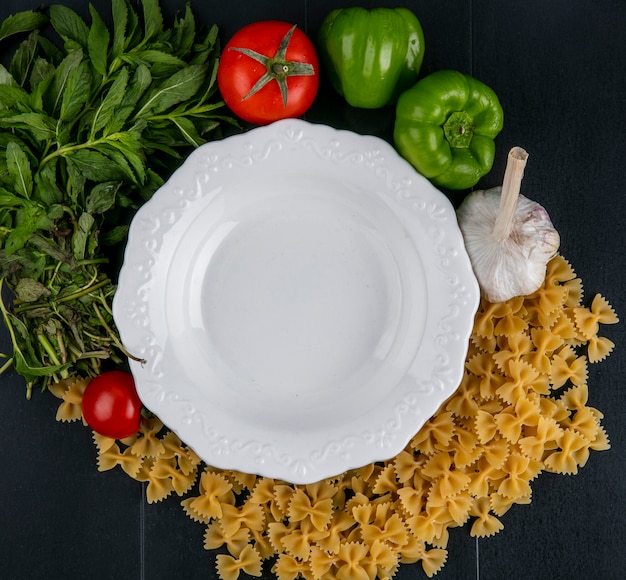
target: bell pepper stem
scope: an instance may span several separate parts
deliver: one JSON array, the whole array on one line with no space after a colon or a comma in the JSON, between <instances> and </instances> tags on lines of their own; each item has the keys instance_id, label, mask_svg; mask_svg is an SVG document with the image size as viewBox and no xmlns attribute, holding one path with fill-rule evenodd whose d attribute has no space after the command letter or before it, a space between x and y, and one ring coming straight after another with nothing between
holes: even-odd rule
<instances>
[{"instance_id":1,"label":"bell pepper stem","mask_svg":"<svg viewBox=\"0 0 626 580\"><path fill-rule=\"evenodd\" d=\"M513 147L509 152L504 176L498 213L494 224L493 233L494 238L498 242L505 240L510 236L513 226L513 220L519 196L524 171L528 158L528 154L522 147Z\"/></svg>"}]
</instances>

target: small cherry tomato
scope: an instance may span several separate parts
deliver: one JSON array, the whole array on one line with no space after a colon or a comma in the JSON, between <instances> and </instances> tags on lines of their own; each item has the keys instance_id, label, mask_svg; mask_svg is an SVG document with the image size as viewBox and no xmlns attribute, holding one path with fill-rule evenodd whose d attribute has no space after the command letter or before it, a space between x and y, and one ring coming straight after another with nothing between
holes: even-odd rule
<instances>
[{"instance_id":1,"label":"small cherry tomato","mask_svg":"<svg viewBox=\"0 0 626 580\"><path fill-rule=\"evenodd\" d=\"M109 371L97 376L89 382L84 392L82 400L82 410L84 419L93 430L106 437L121 439L135 434L140 428L142 405L136 390L134 380L131 374L121 371Z\"/></svg>"},{"instance_id":2,"label":"small cherry tomato","mask_svg":"<svg viewBox=\"0 0 626 580\"><path fill-rule=\"evenodd\" d=\"M283 118L299 117L311 106L317 93L319 82L318 60L314 45L302 30L295 26L283 21L261 21L243 27L231 38L222 51L217 76L218 85L224 101L235 114L245 121L257 124L267 124Z\"/></svg>"}]
</instances>

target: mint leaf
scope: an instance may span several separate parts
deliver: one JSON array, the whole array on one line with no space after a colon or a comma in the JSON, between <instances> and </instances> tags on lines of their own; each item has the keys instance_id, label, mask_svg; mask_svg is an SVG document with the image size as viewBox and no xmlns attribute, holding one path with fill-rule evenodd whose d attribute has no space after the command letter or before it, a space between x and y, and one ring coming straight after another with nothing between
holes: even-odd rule
<instances>
[{"instance_id":1,"label":"mint leaf","mask_svg":"<svg viewBox=\"0 0 626 580\"><path fill-rule=\"evenodd\" d=\"M128 178L129 173L132 175L130 168L120 168L116 163L112 163L110 158L98 151L87 149L82 149L69 152L65 156L69 170L75 172L74 178L82 177L95 182L112 181Z\"/></svg>"},{"instance_id":2,"label":"mint leaf","mask_svg":"<svg viewBox=\"0 0 626 580\"><path fill-rule=\"evenodd\" d=\"M89 65L86 61L82 61L68 76L66 86L64 87L60 111L60 121L65 121L74 122L76 118L83 109L89 98L91 81L91 71Z\"/></svg>"},{"instance_id":3,"label":"mint leaf","mask_svg":"<svg viewBox=\"0 0 626 580\"><path fill-rule=\"evenodd\" d=\"M37 377L49 376L65 370L69 367L69 364L57 364L42 366L37 366L36 359L34 355L29 360L24 354L22 350L19 349L14 352L14 367L16 371L25 378L27 382L34 380Z\"/></svg>"},{"instance_id":4,"label":"mint leaf","mask_svg":"<svg viewBox=\"0 0 626 580\"><path fill-rule=\"evenodd\" d=\"M30 76L29 83L32 90L36 90L41 83L48 82L52 80L55 70L54 65L43 57L37 57L34 62ZM43 95L43 89L38 91ZM45 85L46 89L47 85Z\"/></svg>"},{"instance_id":5,"label":"mint leaf","mask_svg":"<svg viewBox=\"0 0 626 580\"><path fill-rule=\"evenodd\" d=\"M152 77L147 66L140 64L135 70L135 72L129 83L119 107L115 109L113 116L108 126L106 127L105 132L108 135L122 130L126 122L130 117L140 99L142 98L152 82Z\"/></svg>"},{"instance_id":6,"label":"mint leaf","mask_svg":"<svg viewBox=\"0 0 626 580\"><path fill-rule=\"evenodd\" d=\"M0 127L12 127L15 129L19 129L31 135L33 139L39 142L44 142L48 139L54 137L55 132L53 120L45 114L39 113L23 113L9 117L0 118Z\"/></svg>"},{"instance_id":7,"label":"mint leaf","mask_svg":"<svg viewBox=\"0 0 626 580\"><path fill-rule=\"evenodd\" d=\"M117 226L106 232L101 236L101 243L106 246L112 246L124 241L128 233L129 227L130 226L122 225L121 226Z\"/></svg>"},{"instance_id":8,"label":"mint leaf","mask_svg":"<svg viewBox=\"0 0 626 580\"><path fill-rule=\"evenodd\" d=\"M178 128L185 140L194 147L200 146L204 141L199 135L195 125L190 119L183 117L172 117L172 121Z\"/></svg>"},{"instance_id":9,"label":"mint leaf","mask_svg":"<svg viewBox=\"0 0 626 580\"><path fill-rule=\"evenodd\" d=\"M173 42L175 54L184 59L192 50L195 40L196 31L195 18L188 2L183 18L182 16L176 19L174 26L174 35Z\"/></svg>"},{"instance_id":10,"label":"mint leaf","mask_svg":"<svg viewBox=\"0 0 626 580\"><path fill-rule=\"evenodd\" d=\"M44 204L50 206L62 203L64 197L57 183L57 159L53 159L44 165L39 167L39 171L34 175L34 198Z\"/></svg>"},{"instance_id":11,"label":"mint leaf","mask_svg":"<svg viewBox=\"0 0 626 580\"><path fill-rule=\"evenodd\" d=\"M26 105L30 100L28 93L20 87L0 84L0 104L7 109L16 109L20 105Z\"/></svg>"},{"instance_id":12,"label":"mint leaf","mask_svg":"<svg viewBox=\"0 0 626 580\"><path fill-rule=\"evenodd\" d=\"M108 91L94 113L90 134L92 138L111 121L117 109L121 103L127 88L129 75L127 67L125 67L120 70Z\"/></svg>"},{"instance_id":13,"label":"mint leaf","mask_svg":"<svg viewBox=\"0 0 626 580\"><path fill-rule=\"evenodd\" d=\"M45 109L44 102L44 98L48 89L52 82L54 77L54 66L44 59L38 58L35 62L31 75L30 82L32 89L29 101L32 110L37 111L42 111Z\"/></svg>"},{"instance_id":14,"label":"mint leaf","mask_svg":"<svg viewBox=\"0 0 626 580\"><path fill-rule=\"evenodd\" d=\"M86 201L86 211L93 215L94 214L100 214L104 213L115 206L116 197L117 193L123 183L118 181L116 182L107 182L96 184L92 189Z\"/></svg>"},{"instance_id":15,"label":"mint leaf","mask_svg":"<svg viewBox=\"0 0 626 580\"><path fill-rule=\"evenodd\" d=\"M47 296L50 295L50 291L42 284L38 281L27 277L20 280L15 288L16 298L24 302L32 302L37 300L43 296Z\"/></svg>"},{"instance_id":16,"label":"mint leaf","mask_svg":"<svg viewBox=\"0 0 626 580\"><path fill-rule=\"evenodd\" d=\"M129 159L127 153L120 144L113 141L110 141L105 144L100 146L99 149L109 160L109 165L116 166L117 171L119 171L119 178L138 184L141 182L141 176L137 174L129 162ZM140 162L140 171L142 174L146 171ZM102 179L97 180L101 181Z\"/></svg>"},{"instance_id":17,"label":"mint leaf","mask_svg":"<svg viewBox=\"0 0 626 580\"><path fill-rule=\"evenodd\" d=\"M26 154L14 141L10 141L7 145L6 152L6 160L8 173L13 179L16 192L26 199L30 199L33 187L33 179L31 167Z\"/></svg>"},{"instance_id":18,"label":"mint leaf","mask_svg":"<svg viewBox=\"0 0 626 580\"><path fill-rule=\"evenodd\" d=\"M162 33L163 31L163 19L158 0L142 0L142 4L144 21L144 42Z\"/></svg>"},{"instance_id":19,"label":"mint leaf","mask_svg":"<svg viewBox=\"0 0 626 580\"><path fill-rule=\"evenodd\" d=\"M133 56L140 62L149 65L152 76L158 78L172 75L179 70L187 66L186 62L180 58L167 52L153 49L145 49L147 50L136 51Z\"/></svg>"},{"instance_id":20,"label":"mint leaf","mask_svg":"<svg viewBox=\"0 0 626 580\"><path fill-rule=\"evenodd\" d=\"M108 66L107 62L108 52L108 47L110 39L110 34L106 25L95 8L90 3L89 10L91 15L92 23L88 35L88 51L90 59L95 70L103 76L107 74Z\"/></svg>"},{"instance_id":21,"label":"mint leaf","mask_svg":"<svg viewBox=\"0 0 626 580\"><path fill-rule=\"evenodd\" d=\"M196 53L191 60L189 64L204 64L212 60L216 61L219 54L219 48L218 43L219 39L218 34L218 27L214 24L209 30L202 42L194 47Z\"/></svg>"},{"instance_id":22,"label":"mint leaf","mask_svg":"<svg viewBox=\"0 0 626 580\"><path fill-rule=\"evenodd\" d=\"M137 114L135 118L143 118L161 113L173 106L188 99L192 98L202 85L206 77L206 67L203 65L191 65L168 78L159 86L150 93L148 98Z\"/></svg>"},{"instance_id":23,"label":"mint leaf","mask_svg":"<svg viewBox=\"0 0 626 580\"><path fill-rule=\"evenodd\" d=\"M70 76L75 69L81 62L83 58L83 54L82 50L76 50L68 53L67 55L57 67L51 88L49 109L52 115L56 113L62 101L65 90Z\"/></svg>"},{"instance_id":24,"label":"mint leaf","mask_svg":"<svg viewBox=\"0 0 626 580\"><path fill-rule=\"evenodd\" d=\"M124 52L126 41L126 33L128 22L128 8L126 0L112 0L113 34L113 38L111 50L111 57L114 59Z\"/></svg>"},{"instance_id":25,"label":"mint leaf","mask_svg":"<svg viewBox=\"0 0 626 580\"><path fill-rule=\"evenodd\" d=\"M145 42L143 38L143 31L140 26L139 17L128 0L125 1L128 9L127 27L125 51L129 52L137 47L137 45L142 44Z\"/></svg>"},{"instance_id":26,"label":"mint leaf","mask_svg":"<svg viewBox=\"0 0 626 580\"><path fill-rule=\"evenodd\" d=\"M13 86L19 86L15 80L9 71L0 63L0 85Z\"/></svg>"},{"instance_id":27,"label":"mint leaf","mask_svg":"<svg viewBox=\"0 0 626 580\"><path fill-rule=\"evenodd\" d=\"M42 57L44 57L51 63L56 66L63 58L65 52L58 45L46 37L38 33L36 36L37 43L43 53Z\"/></svg>"},{"instance_id":28,"label":"mint leaf","mask_svg":"<svg viewBox=\"0 0 626 580\"><path fill-rule=\"evenodd\" d=\"M13 56L9 65L10 72L13 77L20 86L24 86L29 73L30 68L35 57L37 46L37 41L34 35L36 33L31 33L27 39L21 43Z\"/></svg>"},{"instance_id":29,"label":"mint leaf","mask_svg":"<svg viewBox=\"0 0 626 580\"><path fill-rule=\"evenodd\" d=\"M55 68L53 64L44 58L38 57L34 61L29 80L30 88L34 88L39 84L53 75L55 71Z\"/></svg>"},{"instance_id":30,"label":"mint leaf","mask_svg":"<svg viewBox=\"0 0 626 580\"><path fill-rule=\"evenodd\" d=\"M124 162L118 162L126 167L127 163L134 171L130 175L131 179L137 183L143 183L146 178L146 174L145 159L143 153L143 144L141 140L141 135L136 131L126 131L128 132L119 133L112 135L107 139L107 154L112 155L116 159L120 159L109 149L112 147L124 156Z\"/></svg>"},{"instance_id":31,"label":"mint leaf","mask_svg":"<svg viewBox=\"0 0 626 580\"><path fill-rule=\"evenodd\" d=\"M47 24L48 19L42 12L28 11L24 11L9 16L4 20L0 26L0 41L12 35L27 32L38 29Z\"/></svg>"},{"instance_id":32,"label":"mint leaf","mask_svg":"<svg viewBox=\"0 0 626 580\"><path fill-rule=\"evenodd\" d=\"M19 197L5 189L0 186L0 207L9 208L16 208L22 205L22 201Z\"/></svg>"},{"instance_id":33,"label":"mint leaf","mask_svg":"<svg viewBox=\"0 0 626 580\"><path fill-rule=\"evenodd\" d=\"M95 222L94 218L89 212L83 212L78 219L78 226L72 238L72 246L74 259L79 260L83 260L85 257L85 252L88 239L91 233L92 228Z\"/></svg>"},{"instance_id":34,"label":"mint leaf","mask_svg":"<svg viewBox=\"0 0 626 580\"><path fill-rule=\"evenodd\" d=\"M41 220L46 217L43 209L38 205L26 201L24 206L19 209L16 213L16 221L17 225L12 229L6 239L4 247L6 254L9 255L21 249L29 240L39 227Z\"/></svg>"},{"instance_id":35,"label":"mint leaf","mask_svg":"<svg viewBox=\"0 0 626 580\"><path fill-rule=\"evenodd\" d=\"M7 256L12 254L22 248L36 230L36 228L30 224L23 224L17 226L11 230L4 244L4 249Z\"/></svg>"},{"instance_id":36,"label":"mint leaf","mask_svg":"<svg viewBox=\"0 0 626 580\"><path fill-rule=\"evenodd\" d=\"M56 31L66 42L70 41L67 49L75 49L79 47L86 50L88 46L89 28L81 17L71 9L61 4L55 4L50 7L50 17L51 23Z\"/></svg>"},{"instance_id":37,"label":"mint leaf","mask_svg":"<svg viewBox=\"0 0 626 580\"><path fill-rule=\"evenodd\" d=\"M136 69L132 79L121 104L122 107L131 106L135 106L144 95L152 82L152 76L148 67L141 63Z\"/></svg>"},{"instance_id":38,"label":"mint leaf","mask_svg":"<svg viewBox=\"0 0 626 580\"><path fill-rule=\"evenodd\" d=\"M63 250L55 243L48 238L38 234L34 234L29 240L30 244L36 247L50 257L57 261L69 264L71 261L71 256L68 252Z\"/></svg>"}]
</instances>

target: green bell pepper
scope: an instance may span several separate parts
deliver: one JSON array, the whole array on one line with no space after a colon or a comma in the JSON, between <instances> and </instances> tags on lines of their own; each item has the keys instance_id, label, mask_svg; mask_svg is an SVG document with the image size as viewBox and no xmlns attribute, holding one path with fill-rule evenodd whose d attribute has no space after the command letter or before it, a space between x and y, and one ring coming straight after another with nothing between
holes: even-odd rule
<instances>
[{"instance_id":1,"label":"green bell pepper","mask_svg":"<svg viewBox=\"0 0 626 580\"><path fill-rule=\"evenodd\" d=\"M334 88L351 106L372 109L395 103L400 94L414 84L417 80L424 56L424 34L420 23L415 15L407 8L375 8L370 10L359 7L332 10L324 20L318 33L318 53L321 65Z\"/></svg>"},{"instance_id":2,"label":"green bell pepper","mask_svg":"<svg viewBox=\"0 0 626 580\"><path fill-rule=\"evenodd\" d=\"M478 80L457 71L441 70L424 77L401 95L397 102L394 132L394 143L400 154L435 185L454 190L471 188L492 169L495 155L495 144L494 139L503 127L503 111L499 99L493 90Z\"/></svg>"}]
</instances>

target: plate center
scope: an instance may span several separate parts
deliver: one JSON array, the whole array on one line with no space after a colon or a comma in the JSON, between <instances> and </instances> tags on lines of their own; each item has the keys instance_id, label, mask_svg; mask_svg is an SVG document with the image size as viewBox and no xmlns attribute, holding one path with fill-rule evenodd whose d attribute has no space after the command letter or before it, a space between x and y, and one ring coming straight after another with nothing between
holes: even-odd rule
<instances>
[{"instance_id":1,"label":"plate center","mask_svg":"<svg viewBox=\"0 0 626 580\"><path fill-rule=\"evenodd\" d=\"M261 391L264 398L272 394L278 399L316 393L339 388L355 389L353 383L381 364L390 345L387 337L393 335L399 309L400 289L394 261L385 243L347 207L314 197L298 196L286 203L283 199L279 209L252 213L232 229L216 250L207 269L202 292L203 318L214 352L218 354L231 377L237 377L240 389Z\"/></svg>"}]
</instances>

